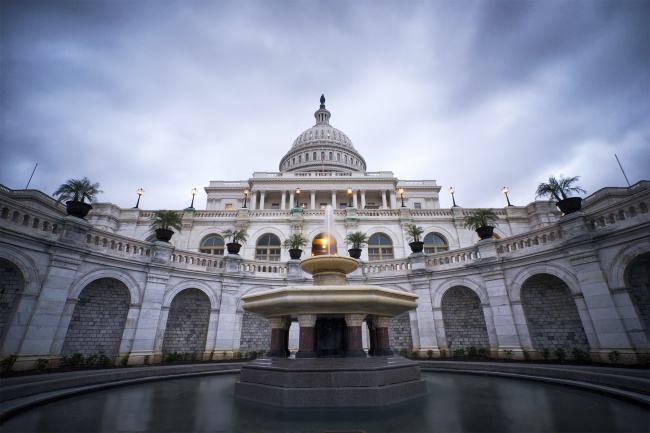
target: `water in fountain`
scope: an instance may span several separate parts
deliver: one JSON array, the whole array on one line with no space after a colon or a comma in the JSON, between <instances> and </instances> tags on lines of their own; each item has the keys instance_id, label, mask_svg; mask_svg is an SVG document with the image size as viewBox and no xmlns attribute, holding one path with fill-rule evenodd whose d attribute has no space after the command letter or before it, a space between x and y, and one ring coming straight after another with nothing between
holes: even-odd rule
<instances>
[{"instance_id":1,"label":"water in fountain","mask_svg":"<svg viewBox=\"0 0 650 433\"><path fill-rule=\"evenodd\" d=\"M327 205L325 211L326 232L327 238L327 254L330 255L332 254L331 249L331 227L334 215L333 209L331 205Z\"/></svg>"}]
</instances>

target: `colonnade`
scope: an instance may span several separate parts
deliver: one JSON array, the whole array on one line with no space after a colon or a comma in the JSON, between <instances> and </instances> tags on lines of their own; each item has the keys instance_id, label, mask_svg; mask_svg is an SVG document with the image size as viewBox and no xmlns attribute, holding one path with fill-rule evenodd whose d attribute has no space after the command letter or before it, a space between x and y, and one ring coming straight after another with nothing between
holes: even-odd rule
<instances>
[{"instance_id":1,"label":"colonnade","mask_svg":"<svg viewBox=\"0 0 650 433\"><path fill-rule=\"evenodd\" d=\"M301 203L308 203L306 209L320 209L320 204L316 202L317 193L322 193L327 191L311 189L305 192L296 190L281 189L280 194L279 210L291 209L300 206L301 201L300 197L309 194L310 199ZM346 203L356 208L364 209L367 203L366 196L367 190L363 189L353 190L350 195L347 190L330 189L329 192L329 201L333 208L339 208L338 201L344 198ZM250 197L250 210L265 209L267 199L272 195L276 194L279 191L269 191L262 189L252 189ZM381 199L381 209L393 209L397 208L397 195L395 190L383 189L379 191Z\"/></svg>"}]
</instances>

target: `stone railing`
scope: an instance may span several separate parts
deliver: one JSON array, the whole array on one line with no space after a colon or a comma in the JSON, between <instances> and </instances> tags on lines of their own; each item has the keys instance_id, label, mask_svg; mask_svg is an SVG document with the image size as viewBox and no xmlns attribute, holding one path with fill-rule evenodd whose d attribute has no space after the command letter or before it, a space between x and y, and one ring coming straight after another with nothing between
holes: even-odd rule
<instances>
[{"instance_id":1,"label":"stone railing","mask_svg":"<svg viewBox=\"0 0 650 433\"><path fill-rule=\"evenodd\" d=\"M63 228L63 222L62 218L58 218L51 216L46 216L41 212L34 210L14 208L8 204L4 204L0 210L0 222L5 222L19 227L24 230L30 231L38 234L61 235Z\"/></svg>"},{"instance_id":2,"label":"stone railing","mask_svg":"<svg viewBox=\"0 0 650 433\"><path fill-rule=\"evenodd\" d=\"M475 246L472 247L430 254L425 255L425 264L427 268L431 269L442 266L447 267L456 265L457 266L461 266L474 261L480 258L480 254Z\"/></svg>"},{"instance_id":3,"label":"stone railing","mask_svg":"<svg viewBox=\"0 0 650 433\"><path fill-rule=\"evenodd\" d=\"M208 254L184 251L180 250L174 250L170 257L170 262L174 263L187 265L184 267L189 267L193 266L199 268L216 268L223 269L225 265L225 261L223 256L212 255Z\"/></svg>"},{"instance_id":4,"label":"stone railing","mask_svg":"<svg viewBox=\"0 0 650 433\"><path fill-rule=\"evenodd\" d=\"M111 251L111 254L118 253L122 253L123 255L150 256L151 243L140 241L126 237L93 229L90 229L86 236L85 241L88 245L97 247L105 252Z\"/></svg>"},{"instance_id":5,"label":"stone railing","mask_svg":"<svg viewBox=\"0 0 650 433\"><path fill-rule=\"evenodd\" d=\"M592 228L597 230L598 229L608 226L630 219L637 218L639 215L648 214L648 206L643 200L635 203L629 204L622 206L617 209L609 209L598 212L588 216L588 220Z\"/></svg>"},{"instance_id":6,"label":"stone railing","mask_svg":"<svg viewBox=\"0 0 650 433\"><path fill-rule=\"evenodd\" d=\"M356 213L357 216L370 217L399 217L400 215L399 210L383 209L378 209L374 210L370 209L365 209L361 210L358 210Z\"/></svg>"},{"instance_id":7,"label":"stone railing","mask_svg":"<svg viewBox=\"0 0 650 433\"><path fill-rule=\"evenodd\" d=\"M281 262L259 261L255 261L245 260L240 263L239 268L240 271L248 273L281 274L283 277L288 271L288 267L285 263Z\"/></svg>"},{"instance_id":8,"label":"stone railing","mask_svg":"<svg viewBox=\"0 0 650 433\"><path fill-rule=\"evenodd\" d=\"M411 216L428 217L440 217L451 218L454 214L448 210L427 210L411 209L410 212Z\"/></svg>"},{"instance_id":9,"label":"stone railing","mask_svg":"<svg viewBox=\"0 0 650 433\"><path fill-rule=\"evenodd\" d=\"M555 226L548 227L523 234L502 239L496 241L497 253L501 255L537 246L556 242L563 239L563 235L562 231L558 225L553 225Z\"/></svg>"},{"instance_id":10,"label":"stone railing","mask_svg":"<svg viewBox=\"0 0 650 433\"><path fill-rule=\"evenodd\" d=\"M372 274L388 272L407 272L411 270L411 265L407 257L406 259L389 260L378 262L365 262L361 265L364 274Z\"/></svg>"}]
</instances>

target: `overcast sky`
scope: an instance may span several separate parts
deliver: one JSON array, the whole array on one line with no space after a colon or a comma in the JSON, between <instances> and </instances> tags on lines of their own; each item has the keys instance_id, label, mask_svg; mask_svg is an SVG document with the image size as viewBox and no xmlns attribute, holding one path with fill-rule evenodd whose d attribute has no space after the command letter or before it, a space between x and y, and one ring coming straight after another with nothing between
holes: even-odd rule
<instances>
[{"instance_id":1,"label":"overcast sky","mask_svg":"<svg viewBox=\"0 0 650 433\"><path fill-rule=\"evenodd\" d=\"M391 170L400 180L435 179L441 187L440 207L451 207L448 187L454 185L458 204L465 207L504 207L501 187L508 185L512 204L525 205L534 199L535 186L552 174L581 175L580 185L590 194L605 186L627 186L613 154L617 154L631 183L650 177L650 1L584 1L174 1L119 0L109 1L0 1L1 94L0 183L12 189L24 189L36 163L38 167L30 186L50 194L69 178L89 177L105 191L97 200L132 208L138 187L146 190L140 207L181 209L189 205L191 187L200 188L195 207L205 208L204 188L212 180L246 180L255 171L278 171L278 163L300 133L313 125L321 93L325 93L332 125L346 133L367 162L368 171Z\"/></svg>"}]
</instances>

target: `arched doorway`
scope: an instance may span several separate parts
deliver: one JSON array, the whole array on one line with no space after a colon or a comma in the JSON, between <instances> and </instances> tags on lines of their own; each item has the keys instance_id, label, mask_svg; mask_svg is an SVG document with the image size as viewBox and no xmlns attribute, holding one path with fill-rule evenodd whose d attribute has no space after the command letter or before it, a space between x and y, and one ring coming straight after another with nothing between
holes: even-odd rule
<instances>
[{"instance_id":1,"label":"arched doorway","mask_svg":"<svg viewBox=\"0 0 650 433\"><path fill-rule=\"evenodd\" d=\"M337 254L337 244L336 239L332 237L328 237L327 233L320 233L313 239L312 244L312 256L332 254L334 255Z\"/></svg>"},{"instance_id":2,"label":"arched doorway","mask_svg":"<svg viewBox=\"0 0 650 433\"><path fill-rule=\"evenodd\" d=\"M480 299L476 293L468 287L462 286L455 286L447 290L442 297L441 305L446 337L448 348L452 350L459 349L468 349L471 347L478 349L489 349L490 345L484 313L481 304Z\"/></svg>"},{"instance_id":3,"label":"arched doorway","mask_svg":"<svg viewBox=\"0 0 650 433\"><path fill-rule=\"evenodd\" d=\"M199 289L192 288L183 290L175 296L171 303L163 339L162 353L164 358L171 352L196 354L197 359L201 359L206 346L206 341L209 323L210 311L210 301L207 295Z\"/></svg>"},{"instance_id":4,"label":"arched doorway","mask_svg":"<svg viewBox=\"0 0 650 433\"><path fill-rule=\"evenodd\" d=\"M639 318L643 326L647 337L650 338L650 252L638 256L631 262L626 271L626 283L631 297L638 312Z\"/></svg>"}]
</instances>

